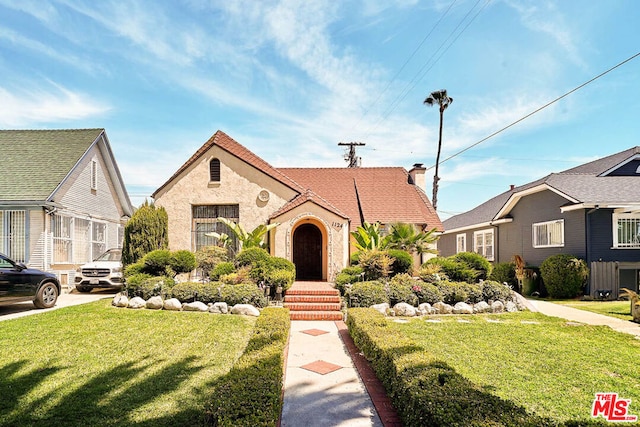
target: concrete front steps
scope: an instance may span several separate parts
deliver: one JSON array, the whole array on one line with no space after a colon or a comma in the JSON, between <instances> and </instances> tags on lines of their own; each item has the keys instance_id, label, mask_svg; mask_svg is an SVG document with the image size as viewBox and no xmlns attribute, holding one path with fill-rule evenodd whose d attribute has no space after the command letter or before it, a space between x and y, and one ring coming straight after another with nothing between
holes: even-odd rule
<instances>
[{"instance_id":1,"label":"concrete front steps","mask_svg":"<svg viewBox=\"0 0 640 427\"><path fill-rule=\"evenodd\" d=\"M284 300L284 306L290 309L290 320L325 320L329 321L342 320L343 316L341 309L341 300L339 291L326 282L295 282L291 288L286 292Z\"/></svg>"}]
</instances>

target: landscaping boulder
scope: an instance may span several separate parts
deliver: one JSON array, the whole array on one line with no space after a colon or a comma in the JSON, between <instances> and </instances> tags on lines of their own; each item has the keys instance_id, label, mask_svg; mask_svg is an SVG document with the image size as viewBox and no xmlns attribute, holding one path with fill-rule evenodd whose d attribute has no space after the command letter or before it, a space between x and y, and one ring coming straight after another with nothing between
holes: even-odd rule
<instances>
[{"instance_id":1,"label":"landscaping boulder","mask_svg":"<svg viewBox=\"0 0 640 427\"><path fill-rule=\"evenodd\" d=\"M473 307L470 305L464 302L457 302L453 308L453 313L456 314L473 314Z\"/></svg>"},{"instance_id":2,"label":"landscaping boulder","mask_svg":"<svg viewBox=\"0 0 640 427\"><path fill-rule=\"evenodd\" d=\"M517 304L512 301L508 301L505 305L505 309L506 311L511 313L513 312L517 312L518 310Z\"/></svg>"},{"instance_id":3,"label":"landscaping boulder","mask_svg":"<svg viewBox=\"0 0 640 427\"><path fill-rule=\"evenodd\" d=\"M426 315L433 314L434 310L431 305L432 304L426 303L421 303L418 307L418 314L422 316Z\"/></svg>"},{"instance_id":4,"label":"landscaping boulder","mask_svg":"<svg viewBox=\"0 0 640 427\"><path fill-rule=\"evenodd\" d=\"M386 316L388 312L390 309L390 305L387 303L383 303L379 304L376 304L371 306L370 308L372 308L378 311L384 315Z\"/></svg>"},{"instance_id":5,"label":"landscaping boulder","mask_svg":"<svg viewBox=\"0 0 640 427\"><path fill-rule=\"evenodd\" d=\"M135 297L130 300L129 299L128 308L136 309L143 308L146 306L146 302L143 298L139 297Z\"/></svg>"},{"instance_id":6,"label":"landscaping boulder","mask_svg":"<svg viewBox=\"0 0 640 427\"><path fill-rule=\"evenodd\" d=\"M413 317L417 315L417 311L415 307L407 303L402 302L397 304L396 304L393 308L395 315L400 316Z\"/></svg>"},{"instance_id":7,"label":"landscaping boulder","mask_svg":"<svg viewBox=\"0 0 640 427\"><path fill-rule=\"evenodd\" d=\"M231 309L231 314L237 314L257 317L260 315L260 311L255 307L253 305L247 304L235 304Z\"/></svg>"},{"instance_id":8,"label":"landscaping boulder","mask_svg":"<svg viewBox=\"0 0 640 427\"><path fill-rule=\"evenodd\" d=\"M163 301L162 297L158 296L154 296L147 300L146 303L146 307L147 309L151 309L158 310L163 308Z\"/></svg>"},{"instance_id":9,"label":"landscaping boulder","mask_svg":"<svg viewBox=\"0 0 640 427\"><path fill-rule=\"evenodd\" d=\"M435 314L450 314L454 311L452 306L441 301L438 301L440 302L436 302L433 306L434 311L435 309Z\"/></svg>"},{"instance_id":10,"label":"landscaping boulder","mask_svg":"<svg viewBox=\"0 0 640 427\"><path fill-rule=\"evenodd\" d=\"M228 312L228 307L227 303L223 302L217 302L213 304L208 305L210 306L209 307L208 311L211 313L218 314L227 314Z\"/></svg>"},{"instance_id":11,"label":"landscaping boulder","mask_svg":"<svg viewBox=\"0 0 640 427\"><path fill-rule=\"evenodd\" d=\"M182 310L184 311L188 311L207 312L208 310L208 306L204 303L200 301L194 301L196 302L187 303L183 303L182 306Z\"/></svg>"},{"instance_id":12,"label":"landscaping boulder","mask_svg":"<svg viewBox=\"0 0 640 427\"><path fill-rule=\"evenodd\" d=\"M129 302L128 298L124 293L120 292L115 295L113 300L112 301L112 305L118 307L127 307Z\"/></svg>"},{"instance_id":13,"label":"landscaping boulder","mask_svg":"<svg viewBox=\"0 0 640 427\"><path fill-rule=\"evenodd\" d=\"M500 301L494 301L491 305L491 311L494 313L500 313L504 312L504 304Z\"/></svg>"},{"instance_id":14,"label":"landscaping boulder","mask_svg":"<svg viewBox=\"0 0 640 427\"><path fill-rule=\"evenodd\" d=\"M486 301L481 301L473 305L473 312L476 313L482 313L489 312L491 311L491 307L489 305Z\"/></svg>"},{"instance_id":15,"label":"landscaping boulder","mask_svg":"<svg viewBox=\"0 0 640 427\"><path fill-rule=\"evenodd\" d=\"M172 299L165 300L163 306L165 310L174 311L181 311L182 309L182 305L180 301L176 298L170 298Z\"/></svg>"}]
</instances>

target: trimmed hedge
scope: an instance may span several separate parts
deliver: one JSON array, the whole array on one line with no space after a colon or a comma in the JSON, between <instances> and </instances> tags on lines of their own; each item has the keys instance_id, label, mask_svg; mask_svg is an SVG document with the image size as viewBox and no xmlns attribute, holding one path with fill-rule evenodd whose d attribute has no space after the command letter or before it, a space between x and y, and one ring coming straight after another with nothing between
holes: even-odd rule
<instances>
[{"instance_id":1,"label":"trimmed hedge","mask_svg":"<svg viewBox=\"0 0 640 427\"><path fill-rule=\"evenodd\" d=\"M488 279L494 281L501 283L506 283L510 285L513 289L516 289L518 285L518 281L516 275L515 267L515 263L511 262L503 262L495 264L493 270Z\"/></svg>"},{"instance_id":2,"label":"trimmed hedge","mask_svg":"<svg viewBox=\"0 0 640 427\"><path fill-rule=\"evenodd\" d=\"M482 282L482 289L483 299L488 302L496 301L498 300L505 301L511 299L512 292L509 287L501 283L489 280Z\"/></svg>"},{"instance_id":3,"label":"trimmed hedge","mask_svg":"<svg viewBox=\"0 0 640 427\"><path fill-rule=\"evenodd\" d=\"M230 285L225 284L220 287L220 296L218 301L225 302L230 306L238 304L250 304L259 308L267 306L267 299L261 289L256 285L252 283L240 283L242 284Z\"/></svg>"},{"instance_id":4,"label":"trimmed hedge","mask_svg":"<svg viewBox=\"0 0 640 427\"><path fill-rule=\"evenodd\" d=\"M187 302L200 301L206 304L213 303L221 301L219 288L223 285L219 282L208 282L204 283L196 282L183 282L175 285L171 290L171 296L183 302Z\"/></svg>"},{"instance_id":5,"label":"trimmed hedge","mask_svg":"<svg viewBox=\"0 0 640 427\"><path fill-rule=\"evenodd\" d=\"M459 282L467 282L472 283L476 282L478 272L470 267L465 263L454 259L450 257L447 258L439 257L428 259L423 266L433 264L438 265L443 273L452 281Z\"/></svg>"},{"instance_id":6,"label":"trimmed hedge","mask_svg":"<svg viewBox=\"0 0 640 427\"><path fill-rule=\"evenodd\" d=\"M209 273L211 280L219 280L221 276L227 275L235 272L235 267L233 262L228 262L224 261L226 262L221 262L216 265Z\"/></svg>"},{"instance_id":7,"label":"trimmed hedge","mask_svg":"<svg viewBox=\"0 0 640 427\"><path fill-rule=\"evenodd\" d=\"M589 271L585 261L576 258L575 256L567 254L558 254L549 257L543 261L540 266L540 270L544 284L550 298L573 298L580 294L588 276Z\"/></svg>"},{"instance_id":8,"label":"trimmed hedge","mask_svg":"<svg viewBox=\"0 0 640 427\"><path fill-rule=\"evenodd\" d=\"M414 292L418 298L418 304L424 303L428 303L432 305L438 302L443 300L443 296L439 289L434 284L428 283L417 283L414 287Z\"/></svg>"},{"instance_id":9,"label":"trimmed hedge","mask_svg":"<svg viewBox=\"0 0 640 427\"><path fill-rule=\"evenodd\" d=\"M340 292L344 296L346 292L345 285L355 283L361 280L361 275L364 271L361 266L352 266L342 269L340 273L336 276L335 283L336 287Z\"/></svg>"},{"instance_id":10,"label":"trimmed hedge","mask_svg":"<svg viewBox=\"0 0 640 427\"><path fill-rule=\"evenodd\" d=\"M150 276L146 274L138 274L127 279L126 288L127 297L140 297L146 300L154 296L165 296L171 293L171 290L175 284L175 281L171 278L164 276Z\"/></svg>"},{"instance_id":11,"label":"trimmed hedge","mask_svg":"<svg viewBox=\"0 0 640 427\"><path fill-rule=\"evenodd\" d=\"M479 254L472 252L460 252L450 257L457 261L461 262L465 264L471 269L476 271L477 275L476 279L486 280L490 275L492 271L493 267L491 263L483 256Z\"/></svg>"},{"instance_id":12,"label":"trimmed hedge","mask_svg":"<svg viewBox=\"0 0 640 427\"><path fill-rule=\"evenodd\" d=\"M348 311L347 324L350 333L356 345L370 362L377 376L384 385L386 390L399 414L405 427L414 427L430 426L434 427L479 426L556 426L555 421L528 413L526 409L489 393L465 378L444 362L437 359L406 336L393 333L384 316L375 310L363 308L355 308Z\"/></svg>"},{"instance_id":13,"label":"trimmed hedge","mask_svg":"<svg viewBox=\"0 0 640 427\"><path fill-rule=\"evenodd\" d=\"M353 284L347 295L350 307L369 307L376 304L389 302L386 290L384 284L378 281L366 281L364 282L358 282Z\"/></svg>"},{"instance_id":14,"label":"trimmed hedge","mask_svg":"<svg viewBox=\"0 0 640 427\"><path fill-rule=\"evenodd\" d=\"M418 283L408 274L405 273L394 276L390 281L388 285L388 297L390 306L392 307L401 302L407 303L413 306L416 306L418 302L418 298L414 291L414 287Z\"/></svg>"},{"instance_id":15,"label":"trimmed hedge","mask_svg":"<svg viewBox=\"0 0 640 427\"><path fill-rule=\"evenodd\" d=\"M254 427L267 426L272 427L277 425L282 406L281 395L283 387L284 367L284 349L288 340L290 322L288 309L271 307L264 309L256 321L253 334L243 354L234 365L229 373L215 382L213 386L212 400L205 414L205 426L249 426Z\"/></svg>"}]
</instances>

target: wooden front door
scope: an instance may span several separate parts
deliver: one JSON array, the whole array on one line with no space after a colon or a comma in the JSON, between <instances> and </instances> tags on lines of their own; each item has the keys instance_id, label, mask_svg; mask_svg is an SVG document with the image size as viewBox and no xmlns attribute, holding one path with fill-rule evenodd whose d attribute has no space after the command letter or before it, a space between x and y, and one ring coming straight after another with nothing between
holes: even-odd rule
<instances>
[{"instance_id":1,"label":"wooden front door","mask_svg":"<svg viewBox=\"0 0 640 427\"><path fill-rule=\"evenodd\" d=\"M296 268L296 280L305 281L313 281L322 280L323 255L322 246L322 234L318 227L312 224L303 224L294 230L293 241L293 262Z\"/></svg>"}]
</instances>

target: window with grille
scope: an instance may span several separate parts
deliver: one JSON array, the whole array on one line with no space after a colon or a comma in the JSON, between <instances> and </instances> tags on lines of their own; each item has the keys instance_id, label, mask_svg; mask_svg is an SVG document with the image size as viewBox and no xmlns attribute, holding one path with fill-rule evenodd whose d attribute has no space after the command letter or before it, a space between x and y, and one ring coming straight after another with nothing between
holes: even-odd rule
<instances>
[{"instance_id":1,"label":"window with grille","mask_svg":"<svg viewBox=\"0 0 640 427\"><path fill-rule=\"evenodd\" d=\"M485 257L487 260L492 261L494 260L494 229L487 229L474 232L474 252L475 252Z\"/></svg>"},{"instance_id":2,"label":"window with grille","mask_svg":"<svg viewBox=\"0 0 640 427\"><path fill-rule=\"evenodd\" d=\"M231 238L231 250L236 251L238 247L238 242L236 237L229 227L222 223L217 221L218 216L231 220L237 224L239 221L239 205L196 205L192 207L192 244L194 251L204 247L217 245L218 241L215 237L209 236L206 234L213 232L220 234L225 233Z\"/></svg>"},{"instance_id":3,"label":"window with grille","mask_svg":"<svg viewBox=\"0 0 640 427\"><path fill-rule=\"evenodd\" d=\"M26 245L26 211L22 210L5 210L0 212L0 252L2 252L15 261L20 262L27 262Z\"/></svg>"},{"instance_id":4,"label":"window with grille","mask_svg":"<svg viewBox=\"0 0 640 427\"><path fill-rule=\"evenodd\" d=\"M52 220L53 248L53 263L72 263L73 255L72 227L73 221L72 217L57 215L53 215Z\"/></svg>"},{"instance_id":5,"label":"window with grille","mask_svg":"<svg viewBox=\"0 0 640 427\"><path fill-rule=\"evenodd\" d=\"M209 167L210 169L210 181L213 182L219 182L220 180L220 160L216 158L215 158L210 161Z\"/></svg>"},{"instance_id":6,"label":"window with grille","mask_svg":"<svg viewBox=\"0 0 640 427\"><path fill-rule=\"evenodd\" d=\"M466 250L466 234L457 234L456 239L456 253L465 252Z\"/></svg>"},{"instance_id":7,"label":"window with grille","mask_svg":"<svg viewBox=\"0 0 640 427\"><path fill-rule=\"evenodd\" d=\"M79 264L88 262L94 259L107 250L107 223L76 217L54 214L51 219L51 227L53 238L53 263L68 263Z\"/></svg>"},{"instance_id":8,"label":"window with grille","mask_svg":"<svg viewBox=\"0 0 640 427\"><path fill-rule=\"evenodd\" d=\"M532 224L532 240L534 248L557 247L564 247L564 220L556 220L538 223Z\"/></svg>"},{"instance_id":9,"label":"window with grille","mask_svg":"<svg viewBox=\"0 0 640 427\"><path fill-rule=\"evenodd\" d=\"M614 229L613 234L613 246L616 248L640 248L640 214L635 214L628 213L624 214L613 214L613 225Z\"/></svg>"}]
</instances>

